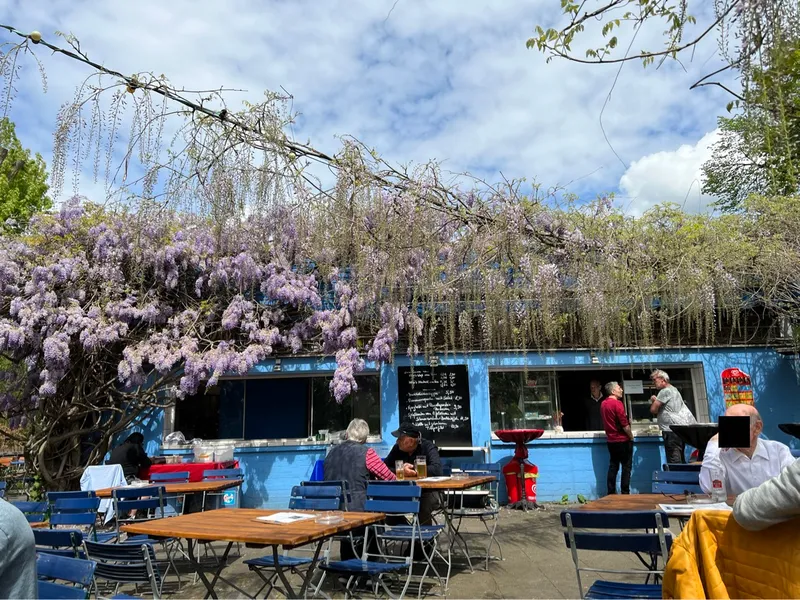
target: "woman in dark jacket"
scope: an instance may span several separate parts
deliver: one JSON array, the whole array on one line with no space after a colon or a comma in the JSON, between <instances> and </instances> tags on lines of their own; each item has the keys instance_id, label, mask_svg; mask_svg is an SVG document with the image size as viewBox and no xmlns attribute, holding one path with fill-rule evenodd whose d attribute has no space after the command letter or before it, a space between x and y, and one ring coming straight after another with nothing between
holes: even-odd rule
<instances>
[{"instance_id":1,"label":"woman in dark jacket","mask_svg":"<svg viewBox=\"0 0 800 600\"><path fill-rule=\"evenodd\" d=\"M122 466L123 471L126 481L130 484L134 478L136 478L140 469L150 467L151 463L143 447L144 437L141 433L135 432L128 437L123 443L112 450L110 458L107 464L118 464Z\"/></svg>"}]
</instances>

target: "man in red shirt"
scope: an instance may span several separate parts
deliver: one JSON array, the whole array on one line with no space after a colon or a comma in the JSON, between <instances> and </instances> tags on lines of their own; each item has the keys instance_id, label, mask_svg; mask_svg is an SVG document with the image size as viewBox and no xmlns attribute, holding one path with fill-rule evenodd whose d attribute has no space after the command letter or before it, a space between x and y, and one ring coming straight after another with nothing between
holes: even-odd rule
<instances>
[{"instance_id":1,"label":"man in red shirt","mask_svg":"<svg viewBox=\"0 0 800 600\"><path fill-rule=\"evenodd\" d=\"M604 391L607 397L603 400L600 409L603 424L607 439L610 460L607 478L608 495L616 494L616 480L620 465L622 466L621 487L622 494L629 494L633 452L633 436L628 418L622 402L623 389L617 382L613 381L604 385Z\"/></svg>"}]
</instances>

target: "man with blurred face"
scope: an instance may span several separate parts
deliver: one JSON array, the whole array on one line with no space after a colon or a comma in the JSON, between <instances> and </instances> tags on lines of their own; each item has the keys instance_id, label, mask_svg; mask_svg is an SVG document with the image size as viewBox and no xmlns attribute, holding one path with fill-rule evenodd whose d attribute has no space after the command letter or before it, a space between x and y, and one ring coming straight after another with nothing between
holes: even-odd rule
<instances>
[{"instance_id":1,"label":"man with blurred face","mask_svg":"<svg viewBox=\"0 0 800 600\"><path fill-rule=\"evenodd\" d=\"M600 431L604 429L603 422L601 415L600 408L602 402L604 398L602 386L599 380L594 379L590 383L590 393L584 403L584 426L586 431Z\"/></svg>"},{"instance_id":2,"label":"man with blurred face","mask_svg":"<svg viewBox=\"0 0 800 600\"><path fill-rule=\"evenodd\" d=\"M763 428L763 422L756 408L746 404L736 404L726 409L725 416L750 416L750 448L719 448L717 434L710 440L705 453L700 473L700 486L707 494L712 492L712 476L715 471L720 471L723 475L727 493L731 495L738 495L779 475L783 469L796 461L787 445L776 441L759 438Z\"/></svg>"}]
</instances>

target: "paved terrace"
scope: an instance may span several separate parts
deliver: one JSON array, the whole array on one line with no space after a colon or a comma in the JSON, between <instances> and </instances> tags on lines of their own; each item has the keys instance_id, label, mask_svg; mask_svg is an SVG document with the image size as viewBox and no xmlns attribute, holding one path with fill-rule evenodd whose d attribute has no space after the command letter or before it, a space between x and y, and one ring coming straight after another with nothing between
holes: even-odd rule
<instances>
[{"instance_id":1,"label":"paved terrace","mask_svg":"<svg viewBox=\"0 0 800 600\"><path fill-rule=\"evenodd\" d=\"M448 598L579 598L579 593L570 552L565 545L559 518L560 510L577 507L552 504L541 510L526 513L502 509L496 535L502 546L504 560L491 562L488 572L484 570L484 563L477 564L474 573L457 563L451 575ZM581 557L589 567L636 568L641 566L635 555L624 553L581 552ZM253 594L260 585L260 581L256 575L249 572L240 557L232 556L222 575ZM201 582L193 583L187 563L179 564L179 568L188 575L183 577L184 583L181 591L175 591L175 574L170 574L165 589L165 598L190 598L203 597L206 591ZM239 598L236 591L220 582L215 588L220 598ZM242 557L252 558L266 554L265 550L249 549L242 546ZM481 530L481 524L472 522L461 529L477 532ZM412 583L407 597L416 598L416 589ZM607 575L609 579L626 580L626 576ZM220 553L225 544L218 543L214 545ZM585 588L594 580L588 573ZM627 580L643 583L643 579L634 577ZM473 544L477 544L480 538L472 536ZM671 528L677 533L677 523ZM230 554L236 555L235 545ZM435 594L439 588L435 587L431 591ZM133 589L119 590L132 593Z\"/></svg>"}]
</instances>

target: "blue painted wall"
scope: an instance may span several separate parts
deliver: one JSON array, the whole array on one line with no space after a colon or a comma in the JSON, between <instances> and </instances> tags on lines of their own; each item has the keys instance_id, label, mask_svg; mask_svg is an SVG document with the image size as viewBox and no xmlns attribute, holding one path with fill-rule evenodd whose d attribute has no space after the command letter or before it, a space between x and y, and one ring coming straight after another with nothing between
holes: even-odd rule
<instances>
[{"instance_id":1,"label":"blue painted wall","mask_svg":"<svg viewBox=\"0 0 800 600\"><path fill-rule=\"evenodd\" d=\"M800 387L794 359L780 355L769 349L747 349L743 348L638 352L624 351L597 355L600 364L592 364L589 352L568 351L539 354L495 353L439 356L440 364L468 364L473 444L481 447L491 439L489 401L489 370L495 368L521 367L526 364L531 368L581 366L599 368L633 364L648 368L663 367L683 363L703 364L711 421L724 411L720 372L729 367L738 367L751 375L756 404L764 419L764 437L778 440L797 448L800 443L779 431L778 423L800 421ZM573 439L541 439L529 445L530 461L539 466L538 499L545 501L559 501L563 494L596 497L604 494L608 457L604 437ZM237 448L235 455L245 472L242 506L251 507L286 507L291 487L311 475L315 460L324 458L325 446ZM385 456L393 442L390 432L398 426L397 377L396 367L410 365L408 356L397 356L394 364L380 367L367 363L367 371L380 371L382 395L381 428L383 443L375 445L376 452ZM649 491L652 473L665 461L659 437L636 437L631 490L639 492ZM313 358L282 358L281 373L309 374L314 372L329 373L336 367L332 360ZM135 427L146 435L148 453L159 452L163 416L158 415ZM506 464L513 454L513 445L491 442L492 461ZM273 363L268 361L254 368L253 374L265 375L273 372ZM413 364L425 365L420 357Z\"/></svg>"}]
</instances>

